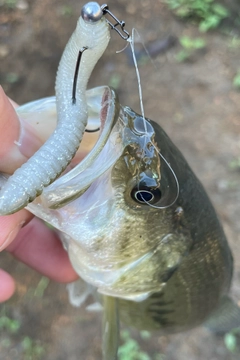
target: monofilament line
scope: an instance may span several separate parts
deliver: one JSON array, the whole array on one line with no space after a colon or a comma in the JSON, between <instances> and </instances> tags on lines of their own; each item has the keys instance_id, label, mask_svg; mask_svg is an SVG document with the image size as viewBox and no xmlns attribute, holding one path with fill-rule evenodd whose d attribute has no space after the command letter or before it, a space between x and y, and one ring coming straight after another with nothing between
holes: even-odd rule
<instances>
[{"instance_id":1,"label":"monofilament line","mask_svg":"<svg viewBox=\"0 0 240 360\"><path fill-rule=\"evenodd\" d=\"M140 75L137 63L134 46L134 34L135 32L139 35L135 28L133 28L132 31L132 36L127 40L130 44L130 45L132 52L133 60L136 72L138 84L139 97L140 101L140 106L141 112L143 119L145 134L146 136L147 134L147 128L145 115L143 103L143 99L141 82ZM165 158L161 153L154 143L150 140L152 145L153 145L158 154L166 164L173 176L176 184L176 195L173 201L169 204L165 206L155 206L147 201L142 197L142 200L147 204L153 208L157 208L162 209L172 206L176 201L178 197L179 193L179 183L176 175L174 171L171 166ZM144 147L146 147L146 141L147 137L145 136L145 142ZM147 50L144 45L144 47L147 53L149 52Z\"/></svg>"},{"instance_id":2,"label":"monofilament line","mask_svg":"<svg viewBox=\"0 0 240 360\"><path fill-rule=\"evenodd\" d=\"M134 27L132 30L132 36L127 40L130 44L130 45L132 52L133 60L136 71L137 79L138 83L138 87L140 104L141 113L144 120L144 127L145 133L147 133L147 129L145 116L143 103L143 99L141 82L140 75L137 63L134 46L134 32L136 31Z\"/></svg>"}]
</instances>

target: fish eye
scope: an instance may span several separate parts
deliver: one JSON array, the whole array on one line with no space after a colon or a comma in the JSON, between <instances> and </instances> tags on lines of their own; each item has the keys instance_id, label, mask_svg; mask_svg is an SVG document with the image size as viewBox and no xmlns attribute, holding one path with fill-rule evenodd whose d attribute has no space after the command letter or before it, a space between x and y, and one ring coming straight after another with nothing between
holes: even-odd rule
<instances>
[{"instance_id":1,"label":"fish eye","mask_svg":"<svg viewBox=\"0 0 240 360\"><path fill-rule=\"evenodd\" d=\"M132 189L131 194L132 199L138 202L139 203L144 204L148 203L153 204L157 202L161 199L161 190L158 188L155 189L153 188L141 185L137 185Z\"/></svg>"}]
</instances>

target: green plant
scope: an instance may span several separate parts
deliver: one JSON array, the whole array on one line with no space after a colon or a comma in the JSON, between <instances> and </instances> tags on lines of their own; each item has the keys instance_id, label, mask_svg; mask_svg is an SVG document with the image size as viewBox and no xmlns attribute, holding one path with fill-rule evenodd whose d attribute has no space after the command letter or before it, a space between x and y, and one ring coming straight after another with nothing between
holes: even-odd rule
<instances>
[{"instance_id":1,"label":"green plant","mask_svg":"<svg viewBox=\"0 0 240 360\"><path fill-rule=\"evenodd\" d=\"M11 72L9 74L8 72L5 76L5 79L7 83L12 84L14 84L18 82L19 80L19 75L17 73Z\"/></svg>"},{"instance_id":2,"label":"green plant","mask_svg":"<svg viewBox=\"0 0 240 360\"><path fill-rule=\"evenodd\" d=\"M230 49L236 49L240 47L240 39L236 36L232 36L234 37L231 37L228 45Z\"/></svg>"},{"instance_id":3,"label":"green plant","mask_svg":"<svg viewBox=\"0 0 240 360\"><path fill-rule=\"evenodd\" d=\"M204 39L200 38L193 38L193 39L189 37L185 36L184 36L180 38L180 43L184 48L189 50L196 49L200 49L205 47L206 45L206 43Z\"/></svg>"},{"instance_id":4,"label":"green plant","mask_svg":"<svg viewBox=\"0 0 240 360\"><path fill-rule=\"evenodd\" d=\"M21 345L24 351L24 360L38 360L42 359L44 354L45 354L45 350L43 346L37 342L26 336L23 340L22 339Z\"/></svg>"},{"instance_id":5,"label":"green plant","mask_svg":"<svg viewBox=\"0 0 240 360\"><path fill-rule=\"evenodd\" d=\"M230 161L229 165L230 169L235 170L236 170L240 169L240 157L235 159L231 161Z\"/></svg>"},{"instance_id":6,"label":"green plant","mask_svg":"<svg viewBox=\"0 0 240 360\"><path fill-rule=\"evenodd\" d=\"M69 5L63 5L60 9L60 14L63 16L67 17L71 17L73 14L73 8Z\"/></svg>"},{"instance_id":7,"label":"green plant","mask_svg":"<svg viewBox=\"0 0 240 360\"><path fill-rule=\"evenodd\" d=\"M213 0L165 0L165 1L170 9L173 10L176 15L182 18L186 18L194 20L199 24L199 31L205 32L211 29L217 28L222 20L226 18L230 15L228 10L222 5Z\"/></svg>"},{"instance_id":8,"label":"green plant","mask_svg":"<svg viewBox=\"0 0 240 360\"><path fill-rule=\"evenodd\" d=\"M117 90L118 89L119 89L121 82L121 76L119 74L115 73L113 73L110 78L109 81L109 86L110 86Z\"/></svg>"},{"instance_id":9,"label":"green plant","mask_svg":"<svg viewBox=\"0 0 240 360\"><path fill-rule=\"evenodd\" d=\"M240 334L240 327L238 328L232 329L231 331L224 336L224 340L226 348L231 352L234 353L237 351L237 338Z\"/></svg>"},{"instance_id":10,"label":"green plant","mask_svg":"<svg viewBox=\"0 0 240 360\"><path fill-rule=\"evenodd\" d=\"M3 315L4 316L0 316L0 330L4 330L12 334L17 332L19 330L20 326L20 322L17 320L12 319L7 316Z\"/></svg>"},{"instance_id":11,"label":"green plant","mask_svg":"<svg viewBox=\"0 0 240 360\"><path fill-rule=\"evenodd\" d=\"M45 291L49 284L49 280L50 281L47 277L42 276L34 292L34 296L41 298L43 297Z\"/></svg>"},{"instance_id":12,"label":"green plant","mask_svg":"<svg viewBox=\"0 0 240 360\"><path fill-rule=\"evenodd\" d=\"M43 359L43 357L46 351L44 347L38 340L34 340L29 337L22 334L22 336L19 330L21 326L20 321L10 318L7 314L7 307L4 306L1 310L0 317L0 333L4 333L6 335L0 339L0 348L14 349L15 340L21 335L20 345L19 350L23 356L21 359L26 360L39 360ZM18 345L19 347L19 340L17 340Z\"/></svg>"},{"instance_id":13,"label":"green plant","mask_svg":"<svg viewBox=\"0 0 240 360\"><path fill-rule=\"evenodd\" d=\"M151 359L148 354L142 351L137 341L131 338L130 333L130 332L126 330L122 330L124 331L121 331L121 339L123 340L123 344L119 347L118 354L118 356L119 360L151 360Z\"/></svg>"},{"instance_id":14,"label":"green plant","mask_svg":"<svg viewBox=\"0 0 240 360\"><path fill-rule=\"evenodd\" d=\"M140 330L140 335L143 340L147 340L151 338L151 333L149 331L143 330L141 332Z\"/></svg>"},{"instance_id":15,"label":"green plant","mask_svg":"<svg viewBox=\"0 0 240 360\"><path fill-rule=\"evenodd\" d=\"M240 71L238 71L238 72L235 76L233 80L233 86L238 89L240 89Z\"/></svg>"},{"instance_id":16,"label":"green plant","mask_svg":"<svg viewBox=\"0 0 240 360\"><path fill-rule=\"evenodd\" d=\"M166 358L164 354L156 353L154 354L152 358L145 352L141 349L139 343L131 337L130 332L127 330L122 330L121 333L121 338L123 342L123 344L119 347L118 354L118 360L165 360ZM147 331L142 331L141 330L140 335L142 339L148 341L151 337L151 333Z\"/></svg>"},{"instance_id":17,"label":"green plant","mask_svg":"<svg viewBox=\"0 0 240 360\"><path fill-rule=\"evenodd\" d=\"M0 0L0 6L5 6L10 9L14 9L15 8L17 4L17 0Z\"/></svg>"},{"instance_id":18,"label":"green plant","mask_svg":"<svg viewBox=\"0 0 240 360\"><path fill-rule=\"evenodd\" d=\"M179 39L180 44L182 47L182 48L175 56L177 61L182 62L186 60L192 55L193 55L195 51L201 49L205 48L206 44L205 40L201 38L193 38L195 39L185 36L184 36Z\"/></svg>"},{"instance_id":19,"label":"green plant","mask_svg":"<svg viewBox=\"0 0 240 360\"><path fill-rule=\"evenodd\" d=\"M165 355L163 354L155 354L154 359L155 360L166 360L167 359Z\"/></svg>"}]
</instances>

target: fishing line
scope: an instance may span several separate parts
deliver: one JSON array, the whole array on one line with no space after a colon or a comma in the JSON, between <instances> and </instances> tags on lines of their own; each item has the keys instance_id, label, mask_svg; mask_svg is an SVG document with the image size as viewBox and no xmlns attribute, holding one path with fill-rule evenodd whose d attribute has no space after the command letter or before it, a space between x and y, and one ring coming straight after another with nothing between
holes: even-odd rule
<instances>
[{"instance_id":1,"label":"fishing line","mask_svg":"<svg viewBox=\"0 0 240 360\"><path fill-rule=\"evenodd\" d=\"M134 33L137 33L140 39L140 35L134 27L132 30L132 36L127 39L127 40L130 44L131 49L138 83L138 88L140 103L141 114L143 118L144 128L145 133L144 142L144 147L143 147L145 150L146 146L147 136L148 135L145 114L143 103L143 99L141 81L140 74L137 62L134 46L134 38L135 40ZM150 140L150 144L151 143L158 154L167 166L174 178L176 185L176 195L173 201L169 204L161 207L162 206L156 206L150 203L146 200L143 197L141 193L139 185L140 181L139 180L138 182L138 190L143 202L152 207L153 208L160 209L164 209L169 207L173 205L176 201L178 197L179 193L179 183L176 175L174 171L170 165L153 142L151 138ZM148 51L142 41L141 41L144 48L151 61L156 69L156 65L154 64ZM143 151L141 156L141 160L143 160L144 152L144 150ZM140 172L139 168L138 175L138 181L139 179Z\"/></svg>"},{"instance_id":2,"label":"fishing line","mask_svg":"<svg viewBox=\"0 0 240 360\"><path fill-rule=\"evenodd\" d=\"M132 36L127 40L130 44L130 45L132 52L133 60L136 72L138 84L138 88L140 103L140 107L142 116L144 120L144 126L145 134L147 134L147 129L145 116L143 102L142 89L140 75L137 63L134 46L134 32L136 31L134 27L132 30Z\"/></svg>"},{"instance_id":3,"label":"fishing line","mask_svg":"<svg viewBox=\"0 0 240 360\"><path fill-rule=\"evenodd\" d=\"M139 39L139 41L143 47L144 50L147 55L147 56L150 60L152 64L156 71L158 70L158 69L155 62L150 54L150 53L145 44L144 41L143 41L141 36L137 29L134 28L134 31L137 35Z\"/></svg>"},{"instance_id":4,"label":"fishing line","mask_svg":"<svg viewBox=\"0 0 240 360\"><path fill-rule=\"evenodd\" d=\"M170 204L163 206L156 206L147 202L142 196L140 192L140 195L144 202L148 204L150 206L157 209L165 209L173 205L176 201L179 195L179 183L176 175L174 171L171 166L166 159L152 142L151 140L151 142L152 144L156 150L159 155L165 163L171 172L174 178L176 185L176 195L174 199Z\"/></svg>"},{"instance_id":5,"label":"fishing line","mask_svg":"<svg viewBox=\"0 0 240 360\"><path fill-rule=\"evenodd\" d=\"M118 50L117 49L116 54L118 54L122 52L128 48L126 47L128 47L130 42L128 41L126 45L124 46L125 47L120 50Z\"/></svg>"},{"instance_id":6,"label":"fishing line","mask_svg":"<svg viewBox=\"0 0 240 360\"><path fill-rule=\"evenodd\" d=\"M138 88L140 104L141 113L144 121L143 120L144 126L144 131L145 135L147 135L147 128L144 110L143 102L142 97L143 99L142 93L141 80L136 57L135 53L134 44L134 36L135 28L133 28L131 37L127 40L130 44L131 49L132 53L133 60L136 72L137 80L138 84ZM140 164L139 162L138 169L138 176L137 174L138 182L138 191L140 191L139 185L140 181ZM144 138L144 144L143 149L145 149L146 147L146 136ZM141 160L143 160L144 152L144 150L143 150L141 156Z\"/></svg>"}]
</instances>

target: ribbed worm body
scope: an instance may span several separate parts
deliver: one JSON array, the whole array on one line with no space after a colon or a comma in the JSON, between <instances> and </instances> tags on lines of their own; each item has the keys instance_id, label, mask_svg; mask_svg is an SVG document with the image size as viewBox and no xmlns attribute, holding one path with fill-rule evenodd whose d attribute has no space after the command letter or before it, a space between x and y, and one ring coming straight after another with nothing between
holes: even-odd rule
<instances>
[{"instance_id":1,"label":"ribbed worm body","mask_svg":"<svg viewBox=\"0 0 240 360\"><path fill-rule=\"evenodd\" d=\"M109 27L104 17L95 22L86 22L81 16L78 21L77 26L66 47L62 56L57 74L56 85L56 97L58 120L57 126L55 131L40 149L8 179L7 183L3 186L0 192L0 215L4 215L13 213L24 207L43 191L43 188L55 180L65 169L75 154L81 141L87 123L88 113L87 115L86 89L87 83L95 65L107 47L110 38ZM84 47L88 47L82 56L76 90L76 103L72 104L72 93L75 69L79 51Z\"/></svg>"}]
</instances>

